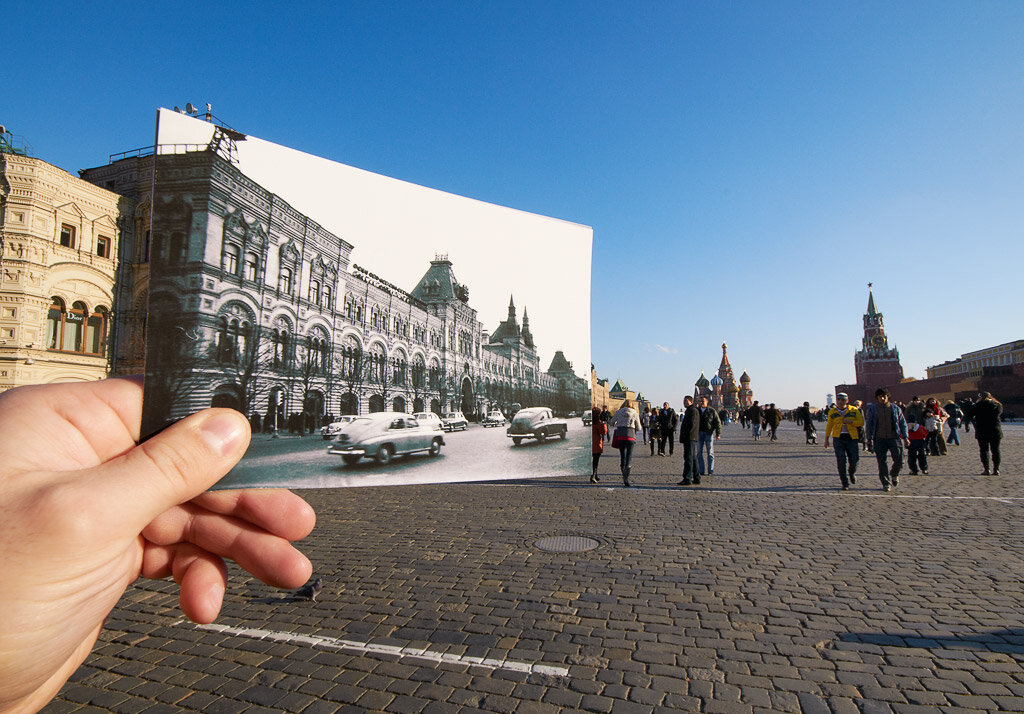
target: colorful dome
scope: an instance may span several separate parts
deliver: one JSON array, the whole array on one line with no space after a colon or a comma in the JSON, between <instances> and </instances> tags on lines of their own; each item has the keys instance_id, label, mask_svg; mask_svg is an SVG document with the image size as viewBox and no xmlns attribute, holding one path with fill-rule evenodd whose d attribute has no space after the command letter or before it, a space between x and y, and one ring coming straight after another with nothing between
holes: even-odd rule
<instances>
[{"instance_id":1,"label":"colorful dome","mask_svg":"<svg viewBox=\"0 0 1024 714\"><path fill-rule=\"evenodd\" d=\"M709 382L705 376L703 372L701 372L700 378L695 382L695 386L702 388L709 386Z\"/></svg>"},{"instance_id":2,"label":"colorful dome","mask_svg":"<svg viewBox=\"0 0 1024 714\"><path fill-rule=\"evenodd\" d=\"M720 386L723 384L723 380L717 375L716 375L711 379L710 384L712 386Z\"/></svg>"},{"instance_id":3,"label":"colorful dome","mask_svg":"<svg viewBox=\"0 0 1024 714\"><path fill-rule=\"evenodd\" d=\"M747 371L744 371L740 378L740 382L743 383L748 383L751 381L750 378L746 372Z\"/></svg>"}]
</instances>

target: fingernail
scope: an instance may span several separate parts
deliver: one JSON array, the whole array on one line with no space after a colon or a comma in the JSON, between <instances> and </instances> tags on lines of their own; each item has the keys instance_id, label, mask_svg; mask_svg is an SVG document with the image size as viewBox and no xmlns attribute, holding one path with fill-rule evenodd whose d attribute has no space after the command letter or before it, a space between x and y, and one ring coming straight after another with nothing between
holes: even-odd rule
<instances>
[{"instance_id":1,"label":"fingernail","mask_svg":"<svg viewBox=\"0 0 1024 714\"><path fill-rule=\"evenodd\" d=\"M200 430L201 436L214 452L220 456L226 456L236 451L245 437L246 431L244 423L240 418L227 413L221 413L212 416L202 423Z\"/></svg>"}]
</instances>

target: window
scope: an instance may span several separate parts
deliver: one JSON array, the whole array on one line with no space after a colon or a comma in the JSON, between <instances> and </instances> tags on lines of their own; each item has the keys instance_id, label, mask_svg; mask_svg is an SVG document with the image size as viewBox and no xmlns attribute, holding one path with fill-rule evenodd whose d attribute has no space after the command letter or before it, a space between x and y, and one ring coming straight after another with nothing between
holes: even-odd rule
<instances>
[{"instance_id":1,"label":"window","mask_svg":"<svg viewBox=\"0 0 1024 714\"><path fill-rule=\"evenodd\" d=\"M82 347L82 339L85 320L86 310L84 303L75 301L70 310L65 313L63 334L63 338L60 349L67 351L81 351Z\"/></svg>"},{"instance_id":2,"label":"window","mask_svg":"<svg viewBox=\"0 0 1024 714\"><path fill-rule=\"evenodd\" d=\"M333 302L332 287L328 285L324 287L324 300L323 305L324 309L329 310L333 310Z\"/></svg>"},{"instance_id":3,"label":"window","mask_svg":"<svg viewBox=\"0 0 1024 714\"><path fill-rule=\"evenodd\" d=\"M222 257L222 270L231 274L237 274L239 253L239 248L232 244L225 244L224 251Z\"/></svg>"},{"instance_id":4,"label":"window","mask_svg":"<svg viewBox=\"0 0 1024 714\"><path fill-rule=\"evenodd\" d=\"M71 248L74 248L76 243L76 231L75 227L68 224L61 224L60 238L59 240L60 245Z\"/></svg>"},{"instance_id":5,"label":"window","mask_svg":"<svg viewBox=\"0 0 1024 714\"><path fill-rule=\"evenodd\" d=\"M309 293L308 298L310 302L315 304L319 304L320 298L320 283L317 281L310 281Z\"/></svg>"},{"instance_id":6,"label":"window","mask_svg":"<svg viewBox=\"0 0 1024 714\"><path fill-rule=\"evenodd\" d=\"M247 253L246 256L244 270L244 279L251 281L256 281L258 274L258 256L254 253Z\"/></svg>"},{"instance_id":7,"label":"window","mask_svg":"<svg viewBox=\"0 0 1024 714\"><path fill-rule=\"evenodd\" d=\"M104 354L105 340L105 333L107 321L106 312L101 309L98 309L90 315L86 324L86 333L85 338L84 351L90 354L99 355Z\"/></svg>"},{"instance_id":8,"label":"window","mask_svg":"<svg viewBox=\"0 0 1024 714\"><path fill-rule=\"evenodd\" d=\"M61 342L65 308L64 302L59 297L54 297L48 312L47 323L47 333L46 344L48 349L58 349Z\"/></svg>"},{"instance_id":9,"label":"window","mask_svg":"<svg viewBox=\"0 0 1024 714\"><path fill-rule=\"evenodd\" d=\"M293 286L292 270L288 268L282 268L280 273L279 288L278 286L279 291L289 294L291 294Z\"/></svg>"},{"instance_id":10,"label":"window","mask_svg":"<svg viewBox=\"0 0 1024 714\"><path fill-rule=\"evenodd\" d=\"M96 251L96 255L100 257L107 258L111 257L110 253L112 242L110 238L105 236L100 236L97 238Z\"/></svg>"}]
</instances>

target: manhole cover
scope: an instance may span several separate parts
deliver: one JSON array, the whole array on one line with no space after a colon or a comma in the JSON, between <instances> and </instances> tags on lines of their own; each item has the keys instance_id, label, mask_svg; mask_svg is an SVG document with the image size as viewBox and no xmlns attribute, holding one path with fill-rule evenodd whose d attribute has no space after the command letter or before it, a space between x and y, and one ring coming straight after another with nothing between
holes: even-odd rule
<instances>
[{"instance_id":1,"label":"manhole cover","mask_svg":"<svg viewBox=\"0 0 1024 714\"><path fill-rule=\"evenodd\" d=\"M582 552L592 550L600 545L599 541L592 538L580 536L563 535L541 538L535 542L535 546L541 550L555 552Z\"/></svg>"}]
</instances>

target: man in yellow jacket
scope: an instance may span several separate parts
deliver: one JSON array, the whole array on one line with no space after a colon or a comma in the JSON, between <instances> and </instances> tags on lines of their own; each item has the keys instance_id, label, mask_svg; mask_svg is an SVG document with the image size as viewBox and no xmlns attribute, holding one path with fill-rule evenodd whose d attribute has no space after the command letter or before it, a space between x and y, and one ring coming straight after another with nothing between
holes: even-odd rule
<instances>
[{"instance_id":1,"label":"man in yellow jacket","mask_svg":"<svg viewBox=\"0 0 1024 714\"><path fill-rule=\"evenodd\" d=\"M829 448L830 439L834 437L834 445L838 471L842 485L842 490L848 490L851 483L856 484L855 474L859 456L859 434L864 425L864 416L858 408L848 404L848 394L838 392L835 404L828 411L824 447Z\"/></svg>"}]
</instances>

